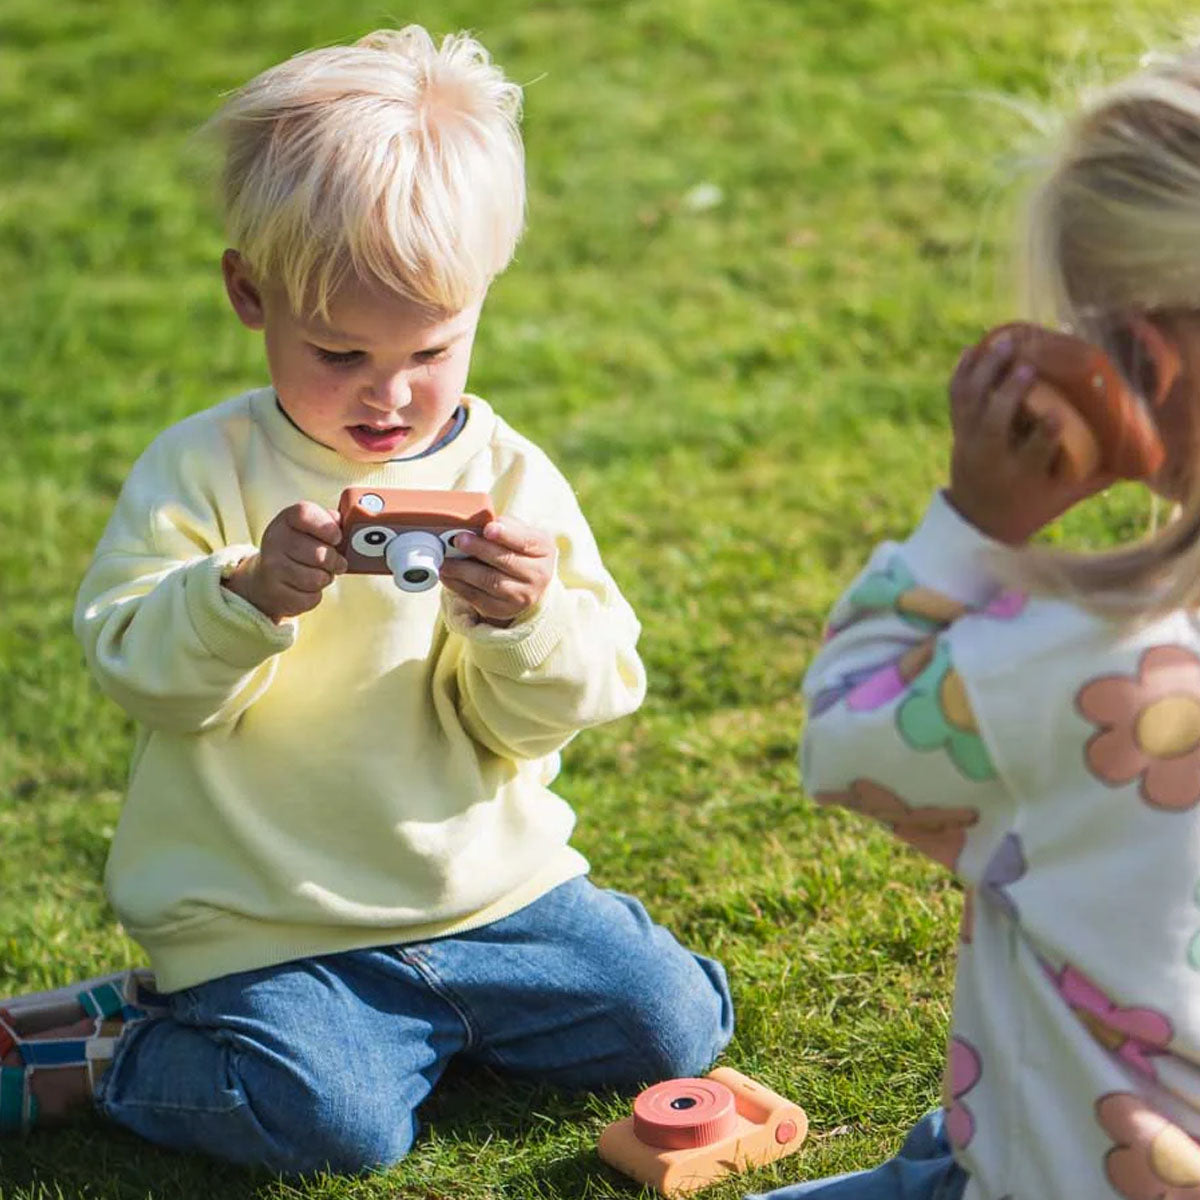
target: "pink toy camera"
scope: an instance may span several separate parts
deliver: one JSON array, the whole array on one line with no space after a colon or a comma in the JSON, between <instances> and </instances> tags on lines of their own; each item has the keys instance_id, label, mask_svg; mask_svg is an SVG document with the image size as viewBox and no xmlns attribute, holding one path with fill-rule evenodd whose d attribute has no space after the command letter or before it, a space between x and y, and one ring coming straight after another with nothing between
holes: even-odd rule
<instances>
[{"instance_id":1,"label":"pink toy camera","mask_svg":"<svg viewBox=\"0 0 1200 1200\"><path fill-rule=\"evenodd\" d=\"M339 515L343 536L338 548L348 562L348 573L391 574L397 587L406 592L423 592L436 585L441 565L446 558L467 557L453 546L455 536L467 531L481 536L486 525L496 518L490 497L486 493L362 487L345 488L339 501Z\"/></svg>"},{"instance_id":2,"label":"pink toy camera","mask_svg":"<svg viewBox=\"0 0 1200 1200\"><path fill-rule=\"evenodd\" d=\"M599 1138L598 1151L601 1158L619 1171L669 1196L697 1190L732 1172L767 1163L799 1149L807 1133L808 1121L803 1109L731 1068L721 1067L704 1077L667 1080L644 1090L634 1099L632 1115L608 1126Z\"/></svg>"}]
</instances>

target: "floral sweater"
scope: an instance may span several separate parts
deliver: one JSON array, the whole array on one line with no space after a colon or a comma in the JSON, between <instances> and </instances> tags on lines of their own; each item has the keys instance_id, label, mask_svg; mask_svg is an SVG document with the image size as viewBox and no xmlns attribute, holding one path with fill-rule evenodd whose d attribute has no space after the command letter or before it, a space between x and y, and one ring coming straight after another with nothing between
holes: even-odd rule
<instances>
[{"instance_id":1,"label":"floral sweater","mask_svg":"<svg viewBox=\"0 0 1200 1200\"><path fill-rule=\"evenodd\" d=\"M827 640L805 679L810 716L801 753L805 785L818 803L847 806L886 825L899 837L951 869L967 889L944 1093L948 1135L969 1178L965 1200L1200 1200L1200 619L1180 611L1132 630L1065 602L1004 591L991 565L996 547L937 496L916 532L904 544L884 543L833 611Z\"/></svg>"}]
</instances>

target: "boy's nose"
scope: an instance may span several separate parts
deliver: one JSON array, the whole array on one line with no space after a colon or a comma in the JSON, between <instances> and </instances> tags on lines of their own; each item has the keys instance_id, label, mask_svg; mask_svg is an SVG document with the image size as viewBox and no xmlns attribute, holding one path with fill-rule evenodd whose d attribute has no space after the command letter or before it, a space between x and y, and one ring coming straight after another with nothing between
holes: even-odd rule
<instances>
[{"instance_id":1,"label":"boy's nose","mask_svg":"<svg viewBox=\"0 0 1200 1200\"><path fill-rule=\"evenodd\" d=\"M402 373L375 380L365 396L366 402L372 407L387 411L393 411L406 407L411 398L411 390L407 379Z\"/></svg>"}]
</instances>

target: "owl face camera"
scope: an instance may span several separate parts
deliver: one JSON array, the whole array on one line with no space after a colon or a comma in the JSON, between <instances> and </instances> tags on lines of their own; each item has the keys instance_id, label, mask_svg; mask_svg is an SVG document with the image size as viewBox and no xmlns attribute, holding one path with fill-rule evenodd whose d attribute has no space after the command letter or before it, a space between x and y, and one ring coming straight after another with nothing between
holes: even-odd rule
<instances>
[{"instance_id":1,"label":"owl face camera","mask_svg":"<svg viewBox=\"0 0 1200 1200\"><path fill-rule=\"evenodd\" d=\"M465 557L454 545L455 538L466 531L479 535L495 515L488 494L377 488L347 488L343 493L338 507L344 538L339 548L348 563L348 573L390 574L400 591L421 593L437 584L441 567L446 558Z\"/></svg>"}]
</instances>

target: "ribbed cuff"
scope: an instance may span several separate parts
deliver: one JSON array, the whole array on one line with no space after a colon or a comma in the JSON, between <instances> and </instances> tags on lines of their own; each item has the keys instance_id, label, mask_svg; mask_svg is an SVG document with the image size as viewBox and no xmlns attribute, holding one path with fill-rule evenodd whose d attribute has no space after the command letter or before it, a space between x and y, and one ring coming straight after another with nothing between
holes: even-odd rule
<instances>
[{"instance_id":1,"label":"ribbed cuff","mask_svg":"<svg viewBox=\"0 0 1200 1200\"><path fill-rule=\"evenodd\" d=\"M987 537L962 517L939 490L934 496L922 520L903 548L904 561L922 586L944 593L971 607L987 603L1004 585L998 567L999 562L1012 551L1004 544Z\"/></svg>"},{"instance_id":2,"label":"ribbed cuff","mask_svg":"<svg viewBox=\"0 0 1200 1200\"><path fill-rule=\"evenodd\" d=\"M215 657L235 667L248 669L257 665L273 654L290 647L296 641L297 623L290 619L277 624L221 582L231 569L255 551L254 546L235 546L221 548L186 569L185 594L187 609L199 637Z\"/></svg>"},{"instance_id":3,"label":"ribbed cuff","mask_svg":"<svg viewBox=\"0 0 1200 1200\"><path fill-rule=\"evenodd\" d=\"M552 580L540 602L533 610L508 627L495 627L479 620L473 609L447 590L443 598L443 616L449 629L469 640L471 660L481 669L516 678L541 667L562 639L568 627L569 601L565 588L557 577Z\"/></svg>"}]
</instances>

